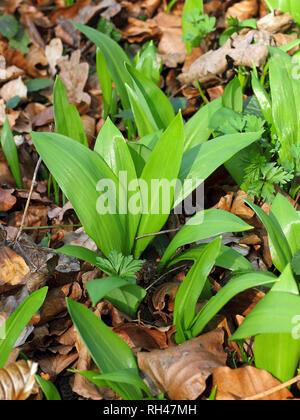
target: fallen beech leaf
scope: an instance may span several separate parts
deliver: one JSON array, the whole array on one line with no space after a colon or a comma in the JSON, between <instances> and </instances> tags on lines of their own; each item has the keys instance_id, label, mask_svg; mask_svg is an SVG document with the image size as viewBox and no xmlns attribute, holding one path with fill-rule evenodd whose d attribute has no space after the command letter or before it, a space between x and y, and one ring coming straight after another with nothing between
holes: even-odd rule
<instances>
[{"instance_id":1,"label":"fallen beech leaf","mask_svg":"<svg viewBox=\"0 0 300 420\"><path fill-rule=\"evenodd\" d=\"M15 196L14 196L11 194L15 191L12 189L7 190L0 188L0 211L4 211L5 212L11 209L15 205L17 200Z\"/></svg>"},{"instance_id":2,"label":"fallen beech leaf","mask_svg":"<svg viewBox=\"0 0 300 420\"><path fill-rule=\"evenodd\" d=\"M213 387L217 386L216 400L238 400L253 396L257 394L268 390L280 385L280 382L265 370L261 370L251 366L247 366L242 368L233 370L227 367L220 367L213 370ZM289 398L293 398L293 396L286 388L266 397L265 400L285 400Z\"/></svg>"},{"instance_id":3,"label":"fallen beech leaf","mask_svg":"<svg viewBox=\"0 0 300 420\"><path fill-rule=\"evenodd\" d=\"M27 55L26 57L27 61L27 70L28 74L34 78L42 78L47 77L47 72L46 68L48 65L48 61L45 55L44 50L39 48L33 47Z\"/></svg>"},{"instance_id":4,"label":"fallen beech leaf","mask_svg":"<svg viewBox=\"0 0 300 420\"><path fill-rule=\"evenodd\" d=\"M9 290L14 287L23 285L26 283L28 275L30 271L29 267L25 262L23 258L8 247L2 247L0 250L0 293Z\"/></svg>"},{"instance_id":5,"label":"fallen beech leaf","mask_svg":"<svg viewBox=\"0 0 300 420\"><path fill-rule=\"evenodd\" d=\"M294 21L292 17L289 13L282 13L278 10L276 10L275 13L268 14L257 22L257 26L260 31L266 31L270 33L275 33L284 32L288 29L290 28Z\"/></svg>"},{"instance_id":6,"label":"fallen beech leaf","mask_svg":"<svg viewBox=\"0 0 300 420\"><path fill-rule=\"evenodd\" d=\"M57 38L55 38L51 40L51 42L46 46L45 51L45 55L48 61L50 73L53 77L56 73L56 65L58 61L62 57L63 53L63 45L61 39Z\"/></svg>"},{"instance_id":7,"label":"fallen beech leaf","mask_svg":"<svg viewBox=\"0 0 300 420\"><path fill-rule=\"evenodd\" d=\"M218 329L213 331L179 345L163 350L154 350L148 353L144 352L140 352L137 354L139 367L145 376L145 380L156 387L156 392L166 392L171 400L195 400L203 393L206 388L206 380L211 374L214 368L224 366L226 362L227 357L223 349L224 333L222 329Z\"/></svg>"},{"instance_id":8,"label":"fallen beech leaf","mask_svg":"<svg viewBox=\"0 0 300 420\"><path fill-rule=\"evenodd\" d=\"M167 348L167 334L154 327L147 327L143 325L134 323L125 323L114 328L113 331L119 335L132 349L138 349L149 350Z\"/></svg>"},{"instance_id":9,"label":"fallen beech leaf","mask_svg":"<svg viewBox=\"0 0 300 420\"><path fill-rule=\"evenodd\" d=\"M12 401L13 400L25 400L31 395L33 388L35 384L35 375L37 371L38 365L32 361L21 360L21 361L11 364L6 368L0 369L0 400Z\"/></svg>"},{"instance_id":10,"label":"fallen beech leaf","mask_svg":"<svg viewBox=\"0 0 300 420\"><path fill-rule=\"evenodd\" d=\"M23 82L21 76L20 77L14 80L10 81L3 85L3 86L0 91L0 95L5 102L7 102L12 98L16 96L18 96L22 99L26 99L27 97L27 88Z\"/></svg>"},{"instance_id":11,"label":"fallen beech leaf","mask_svg":"<svg viewBox=\"0 0 300 420\"><path fill-rule=\"evenodd\" d=\"M67 90L68 99L70 103L80 104L80 102L84 102L90 105L91 98L87 93L83 91L86 84L88 78L89 68L88 63L80 63L80 58L81 54L80 50L77 50L72 53L71 58L65 57L57 61L61 71L59 75L62 81L65 85Z\"/></svg>"},{"instance_id":12,"label":"fallen beech leaf","mask_svg":"<svg viewBox=\"0 0 300 420\"><path fill-rule=\"evenodd\" d=\"M249 220L253 217L255 213L245 204L244 199L248 198L248 196L246 192L240 190L237 194L235 199L232 205L231 212L237 216L241 217L242 219Z\"/></svg>"},{"instance_id":13,"label":"fallen beech leaf","mask_svg":"<svg viewBox=\"0 0 300 420\"><path fill-rule=\"evenodd\" d=\"M231 17L236 17L241 21L252 18L257 15L258 11L258 1L256 0L244 0L240 2L235 4L227 10L226 17L233 16Z\"/></svg>"}]
</instances>

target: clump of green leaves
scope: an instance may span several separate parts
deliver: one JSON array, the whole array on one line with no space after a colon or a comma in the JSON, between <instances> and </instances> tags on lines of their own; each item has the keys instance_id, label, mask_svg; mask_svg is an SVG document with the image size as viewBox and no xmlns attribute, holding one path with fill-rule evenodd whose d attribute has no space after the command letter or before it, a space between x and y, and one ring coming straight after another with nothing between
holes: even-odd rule
<instances>
[{"instance_id":1,"label":"clump of green leaves","mask_svg":"<svg viewBox=\"0 0 300 420\"><path fill-rule=\"evenodd\" d=\"M9 44L10 48L14 49L18 49L23 53L21 54L26 54L29 50L28 46L31 42L28 36L27 32L23 26L19 24L15 17L11 15L0 16L0 34L7 38L9 40Z\"/></svg>"},{"instance_id":2,"label":"clump of green leaves","mask_svg":"<svg viewBox=\"0 0 300 420\"><path fill-rule=\"evenodd\" d=\"M197 8L192 11L183 14L183 20L190 24L186 31L184 31L183 38L184 43L190 43L192 47L199 46L203 40L207 37L207 35L215 30L216 17L210 17L207 15L202 13L200 9Z\"/></svg>"},{"instance_id":3,"label":"clump of green leaves","mask_svg":"<svg viewBox=\"0 0 300 420\"><path fill-rule=\"evenodd\" d=\"M112 39L117 42L121 41L122 37L122 35L115 27L110 21L102 17L101 17L98 22L97 27L98 31L108 36Z\"/></svg>"},{"instance_id":4,"label":"clump of green leaves","mask_svg":"<svg viewBox=\"0 0 300 420\"><path fill-rule=\"evenodd\" d=\"M145 262L145 260L136 260L132 255L126 256L123 255L114 249L108 256L108 258L106 259L99 256L96 260L97 260L96 266L102 270L102 271L111 276L118 276L122 278L135 278L135 274L140 270Z\"/></svg>"}]
</instances>

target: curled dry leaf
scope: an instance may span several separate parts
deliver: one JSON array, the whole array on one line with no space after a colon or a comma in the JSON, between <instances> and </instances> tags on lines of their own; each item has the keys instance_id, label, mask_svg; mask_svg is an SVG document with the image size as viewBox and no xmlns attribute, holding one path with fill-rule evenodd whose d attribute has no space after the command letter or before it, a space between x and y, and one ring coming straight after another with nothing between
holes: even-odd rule
<instances>
[{"instance_id":1,"label":"curled dry leaf","mask_svg":"<svg viewBox=\"0 0 300 420\"><path fill-rule=\"evenodd\" d=\"M0 369L0 400L12 401L13 400L25 400L31 395L33 388L35 384L35 375L37 371L38 365L32 361L21 360L21 361L11 364L6 368Z\"/></svg>"},{"instance_id":2,"label":"curled dry leaf","mask_svg":"<svg viewBox=\"0 0 300 420\"><path fill-rule=\"evenodd\" d=\"M265 370L261 370L251 366L247 366L242 368L233 370L227 367L220 367L213 370L213 387L217 386L216 400L240 400L269 390L279 385L281 383ZM293 397L293 395L285 388L264 398L267 400L285 400Z\"/></svg>"},{"instance_id":3,"label":"curled dry leaf","mask_svg":"<svg viewBox=\"0 0 300 420\"><path fill-rule=\"evenodd\" d=\"M28 266L25 262L23 258L11 249L7 247L2 247L0 250L0 294L15 287L23 285L26 283L30 270Z\"/></svg>"},{"instance_id":4,"label":"curled dry leaf","mask_svg":"<svg viewBox=\"0 0 300 420\"><path fill-rule=\"evenodd\" d=\"M18 96L22 99L26 99L27 97L27 88L23 82L21 76L20 77L14 80L10 81L3 85L3 86L0 91L0 95L5 102L7 102L12 98L16 96Z\"/></svg>"},{"instance_id":5,"label":"curled dry leaf","mask_svg":"<svg viewBox=\"0 0 300 420\"><path fill-rule=\"evenodd\" d=\"M80 58L81 54L80 50L77 50L72 53L71 58L65 57L57 61L61 71L59 75L62 81L66 86L68 98L70 103L80 104L80 102L84 102L90 104L91 99L89 95L83 91L86 84L88 78L89 68L88 63L80 63Z\"/></svg>"},{"instance_id":6,"label":"curled dry leaf","mask_svg":"<svg viewBox=\"0 0 300 420\"><path fill-rule=\"evenodd\" d=\"M288 29L290 28L294 21L292 17L289 13L282 13L276 9L275 13L268 14L257 22L257 26L260 31L266 31L273 34L273 33L284 32Z\"/></svg>"},{"instance_id":7,"label":"curled dry leaf","mask_svg":"<svg viewBox=\"0 0 300 420\"><path fill-rule=\"evenodd\" d=\"M179 281L177 282L168 282L163 284L157 288L152 297L152 302L154 309L158 311L162 311L165 308L167 299L168 297L168 309L173 311L176 294L181 283Z\"/></svg>"},{"instance_id":8,"label":"curled dry leaf","mask_svg":"<svg viewBox=\"0 0 300 420\"><path fill-rule=\"evenodd\" d=\"M47 77L47 72L46 68L48 65L48 61L45 55L44 50L39 48L34 47L30 49L30 50L26 57L27 61L27 73L34 78L42 78Z\"/></svg>"},{"instance_id":9,"label":"curled dry leaf","mask_svg":"<svg viewBox=\"0 0 300 420\"><path fill-rule=\"evenodd\" d=\"M58 61L62 57L63 53L63 46L62 42L60 38L55 38L51 40L51 42L46 46L45 51L45 55L48 61L50 74L53 76L56 74L56 65Z\"/></svg>"},{"instance_id":10,"label":"curled dry leaf","mask_svg":"<svg viewBox=\"0 0 300 420\"><path fill-rule=\"evenodd\" d=\"M15 196L12 195L14 191L13 189L6 190L1 188L0 189L0 211L6 212L12 208L13 208L16 203L17 200Z\"/></svg>"},{"instance_id":11,"label":"curled dry leaf","mask_svg":"<svg viewBox=\"0 0 300 420\"><path fill-rule=\"evenodd\" d=\"M243 0L242 2L236 3L231 7L227 10L226 16L229 17L229 16L236 17L241 21L252 18L257 15L258 11L258 0Z\"/></svg>"},{"instance_id":12,"label":"curled dry leaf","mask_svg":"<svg viewBox=\"0 0 300 420\"><path fill-rule=\"evenodd\" d=\"M214 368L224 366L226 362L227 357L223 349L224 333L220 328L179 345L163 350L154 350L148 353L144 352L138 353L138 364L144 375L146 381L153 390L154 393L160 392L167 393L170 399L177 400L185 400L183 399L195 400L203 393L206 388L206 380L211 374Z\"/></svg>"}]
</instances>

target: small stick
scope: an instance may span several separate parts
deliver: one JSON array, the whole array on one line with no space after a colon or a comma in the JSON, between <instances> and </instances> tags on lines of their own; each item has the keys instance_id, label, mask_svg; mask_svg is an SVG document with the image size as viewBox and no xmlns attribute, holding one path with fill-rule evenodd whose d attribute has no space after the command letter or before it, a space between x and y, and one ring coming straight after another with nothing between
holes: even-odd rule
<instances>
[{"instance_id":1,"label":"small stick","mask_svg":"<svg viewBox=\"0 0 300 420\"><path fill-rule=\"evenodd\" d=\"M36 167L33 175L32 182L29 194L27 200L20 228L18 234L17 234L15 239L14 242L16 244L20 238L21 235L24 228L25 221L28 211L32 195L36 180L37 175L40 165L42 161L42 158L40 157L36 165Z\"/></svg>"},{"instance_id":2,"label":"small stick","mask_svg":"<svg viewBox=\"0 0 300 420\"><path fill-rule=\"evenodd\" d=\"M154 233L147 234L139 236L135 238L137 240L148 237L160 235L173 232L176 232L180 230L180 228L178 228L174 229L166 230Z\"/></svg>"},{"instance_id":3,"label":"small stick","mask_svg":"<svg viewBox=\"0 0 300 420\"><path fill-rule=\"evenodd\" d=\"M264 398L277 392L292 385L297 382L300 381L300 375L298 375L298 376L289 381L279 385L267 391L254 395L255 396L245 398L244 400L256 400Z\"/></svg>"}]
</instances>

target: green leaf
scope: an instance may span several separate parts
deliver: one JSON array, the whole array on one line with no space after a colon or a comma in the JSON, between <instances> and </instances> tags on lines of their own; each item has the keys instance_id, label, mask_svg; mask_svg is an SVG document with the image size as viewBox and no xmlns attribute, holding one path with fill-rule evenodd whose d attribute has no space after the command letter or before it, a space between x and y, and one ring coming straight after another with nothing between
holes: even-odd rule
<instances>
[{"instance_id":1,"label":"green leaf","mask_svg":"<svg viewBox=\"0 0 300 420\"><path fill-rule=\"evenodd\" d=\"M113 98L112 95L112 82L105 58L103 54L99 48L97 48L96 59L96 64L97 72L102 92L104 108L104 113L103 118L106 119L111 111Z\"/></svg>"},{"instance_id":2,"label":"green leaf","mask_svg":"<svg viewBox=\"0 0 300 420\"><path fill-rule=\"evenodd\" d=\"M49 381L44 379L38 375L35 375L36 379L48 401L60 401L61 399L60 395L57 389L53 383Z\"/></svg>"},{"instance_id":3,"label":"green leaf","mask_svg":"<svg viewBox=\"0 0 300 420\"><path fill-rule=\"evenodd\" d=\"M131 198L139 196L139 189L136 182L137 176L133 160L125 140L122 134L108 118L101 130L96 141L95 148L95 152L99 153L118 179L120 184L123 188L119 198L119 212L124 220L124 224L126 229L126 237L130 251L133 247L139 222L141 217L139 212L133 213L128 208ZM132 192L129 188L131 183L136 183L136 190Z\"/></svg>"},{"instance_id":4,"label":"green leaf","mask_svg":"<svg viewBox=\"0 0 300 420\"><path fill-rule=\"evenodd\" d=\"M108 277L90 281L85 284L89 295L92 301L92 305L95 306L101 299L105 298L110 301L111 299L122 312L134 317L140 303L144 298L146 294L145 290L139 286L130 284L126 278L118 277ZM121 289L125 287L124 291ZM114 291L117 293L110 293Z\"/></svg>"},{"instance_id":5,"label":"green leaf","mask_svg":"<svg viewBox=\"0 0 300 420\"><path fill-rule=\"evenodd\" d=\"M36 78L38 79L33 79L26 81L25 80L25 84L29 93L32 92L36 92L49 87L52 86L52 81L46 78Z\"/></svg>"},{"instance_id":6,"label":"green leaf","mask_svg":"<svg viewBox=\"0 0 300 420\"><path fill-rule=\"evenodd\" d=\"M31 44L31 40L29 39L28 34L25 28L21 27L19 27L19 29L17 33L14 37L9 40L9 47L12 49L16 50L20 50L23 55L28 54L29 50L28 46Z\"/></svg>"},{"instance_id":7,"label":"green leaf","mask_svg":"<svg viewBox=\"0 0 300 420\"><path fill-rule=\"evenodd\" d=\"M177 179L183 152L184 133L183 132L183 122L180 112L160 138L146 164L143 170L140 182L144 183L141 189L143 212L138 231L137 236L158 232L164 225L168 218L174 203L174 190L170 191L169 198L164 193L164 188L160 188L159 185L154 190L152 183L153 178L159 182L172 181ZM134 256L138 259L153 237L147 237L141 239L136 242Z\"/></svg>"},{"instance_id":8,"label":"green leaf","mask_svg":"<svg viewBox=\"0 0 300 420\"><path fill-rule=\"evenodd\" d=\"M23 188L22 184L22 180L20 171L18 155L17 148L14 139L13 134L10 128L7 115L5 121L1 134L1 145L8 164L10 168L17 185L17 188L21 189Z\"/></svg>"},{"instance_id":9,"label":"green leaf","mask_svg":"<svg viewBox=\"0 0 300 420\"><path fill-rule=\"evenodd\" d=\"M211 298L207 304L200 311L195 318L192 327L192 336L195 337L199 335L211 320L233 297L246 290L254 287L261 286L268 287L278 280L272 273L264 272L254 272L239 275L230 280L215 296Z\"/></svg>"},{"instance_id":10,"label":"green leaf","mask_svg":"<svg viewBox=\"0 0 300 420\"><path fill-rule=\"evenodd\" d=\"M122 220L117 214L113 214L117 208L118 203L111 202L109 198L109 206L107 214L99 214L98 210L98 199L103 199L104 193L97 192L97 186L100 180L111 180L111 187L114 186L118 190L118 181L114 174L104 161L97 153L90 150L81 144L73 140L58 134L50 133L32 133L33 142L38 152L51 172L63 191L70 201L84 227L87 234L95 241L97 245L106 256L114 249L120 251L125 255L129 253L128 241L125 235L125 227Z\"/></svg>"},{"instance_id":11,"label":"green leaf","mask_svg":"<svg viewBox=\"0 0 300 420\"><path fill-rule=\"evenodd\" d=\"M257 99L265 120L271 125L273 121L271 100L268 94L258 79L255 72L253 70L252 72L252 88L255 95Z\"/></svg>"},{"instance_id":12,"label":"green leaf","mask_svg":"<svg viewBox=\"0 0 300 420\"><path fill-rule=\"evenodd\" d=\"M199 145L188 150L184 153L179 174L179 178L182 182L186 179L191 179L192 183L191 187L185 189L185 197L187 196L195 189L210 175L220 166L227 161L238 152L261 138L263 130L255 133L241 133L222 136ZM175 202L174 208L182 201L178 198Z\"/></svg>"},{"instance_id":13,"label":"green leaf","mask_svg":"<svg viewBox=\"0 0 300 420\"><path fill-rule=\"evenodd\" d=\"M69 312L76 329L96 364L103 374L108 374L129 369L134 373L139 374L137 364L134 356L127 344L88 309L82 305L69 299L66 299ZM142 398L142 392L136 387L131 385L120 383L116 383L113 389L124 399L129 399L134 400Z\"/></svg>"},{"instance_id":14,"label":"green leaf","mask_svg":"<svg viewBox=\"0 0 300 420\"><path fill-rule=\"evenodd\" d=\"M276 268L282 273L287 265L292 259L292 253L288 242L281 228L279 223L276 218L272 213L268 216L262 209L253 203L248 200L244 201L255 211L257 215L264 225L266 229L268 234L270 250L273 262Z\"/></svg>"},{"instance_id":15,"label":"green leaf","mask_svg":"<svg viewBox=\"0 0 300 420\"><path fill-rule=\"evenodd\" d=\"M277 194L277 195L271 207L271 214L276 218L279 223L282 230L290 246L293 256L300 248L300 218L298 213L288 199L281 194Z\"/></svg>"},{"instance_id":16,"label":"green leaf","mask_svg":"<svg viewBox=\"0 0 300 420\"><path fill-rule=\"evenodd\" d=\"M204 9L203 8L203 0L185 0L184 6L182 14L182 25L183 33L188 35L189 31L193 30L194 26L193 24L184 19L184 15L191 12L198 8L200 13L203 13ZM190 54L192 49L192 43L190 42L186 42L186 46L187 48L188 54Z\"/></svg>"},{"instance_id":17,"label":"green leaf","mask_svg":"<svg viewBox=\"0 0 300 420\"><path fill-rule=\"evenodd\" d=\"M84 25L74 23L74 26L93 42L94 42L102 53L105 59L108 70L119 94L120 94L121 101L124 109L129 109L130 105L126 89L126 84L131 85L131 79L129 74L124 67L124 63L130 64L130 61L123 49L114 40L92 28Z\"/></svg>"},{"instance_id":18,"label":"green leaf","mask_svg":"<svg viewBox=\"0 0 300 420\"><path fill-rule=\"evenodd\" d=\"M5 37L9 39L13 38L17 33L19 28L19 26L18 22L13 15L4 15L0 17L0 33Z\"/></svg>"},{"instance_id":19,"label":"green leaf","mask_svg":"<svg viewBox=\"0 0 300 420\"><path fill-rule=\"evenodd\" d=\"M139 97L138 92L143 96L150 110L154 120L159 130L167 128L175 118L175 113L173 107L171 103L167 97L163 92L153 81L148 79L145 75L133 67L127 64L126 67L132 79L132 84L130 85L134 87L135 92Z\"/></svg>"},{"instance_id":20,"label":"green leaf","mask_svg":"<svg viewBox=\"0 0 300 420\"><path fill-rule=\"evenodd\" d=\"M160 262L159 269L162 270L174 254L179 247L195 242L206 239L229 232L241 232L252 229L254 228L247 224L241 219L230 213L222 210L214 209L209 210L205 210L198 213L189 220L186 224L177 234L171 242Z\"/></svg>"},{"instance_id":21,"label":"green leaf","mask_svg":"<svg viewBox=\"0 0 300 420\"><path fill-rule=\"evenodd\" d=\"M222 237L219 237L206 246L202 254L194 264L178 289L175 300L174 313L174 322L176 329L175 339L178 344L184 342L188 338L185 331L189 331L195 316L196 306L206 284L208 276L211 271L220 252L221 242Z\"/></svg>"},{"instance_id":22,"label":"green leaf","mask_svg":"<svg viewBox=\"0 0 300 420\"><path fill-rule=\"evenodd\" d=\"M32 317L40 308L45 300L48 288L45 287L31 294L13 313L4 324L0 327L0 368L3 368L7 361L10 353L17 340L25 327L28 323Z\"/></svg>"},{"instance_id":23,"label":"green leaf","mask_svg":"<svg viewBox=\"0 0 300 420\"><path fill-rule=\"evenodd\" d=\"M83 124L80 117L78 110L74 104L69 104L66 92L66 88L60 78L57 75L54 87L54 116L56 129L57 133L68 137L88 147L88 143L86 135Z\"/></svg>"},{"instance_id":24,"label":"green leaf","mask_svg":"<svg viewBox=\"0 0 300 420\"><path fill-rule=\"evenodd\" d=\"M224 91L222 98L223 107L231 109L238 113L242 113L243 111L243 93L242 88L240 84L239 78L237 76L229 83L228 83Z\"/></svg>"},{"instance_id":25,"label":"green leaf","mask_svg":"<svg viewBox=\"0 0 300 420\"><path fill-rule=\"evenodd\" d=\"M186 151L198 145L207 141L212 133L213 130L210 126L210 121L212 117L218 110L222 105L221 98L219 98L202 107L192 118L190 118L184 127L184 134L185 138L184 151Z\"/></svg>"},{"instance_id":26,"label":"green leaf","mask_svg":"<svg viewBox=\"0 0 300 420\"><path fill-rule=\"evenodd\" d=\"M239 253L232 248L222 245L220 253L216 260L216 266L220 267L236 272L242 272L253 271L254 269L251 263L244 257ZM191 260L196 261L202 254L205 248L206 244L200 244L189 249L183 252L173 259L169 261L166 270L179 262Z\"/></svg>"},{"instance_id":27,"label":"green leaf","mask_svg":"<svg viewBox=\"0 0 300 420\"><path fill-rule=\"evenodd\" d=\"M281 147L279 152L280 158L280 165L287 160L293 161L291 150L292 146L298 143L300 135L300 117L297 111L300 106L300 83L297 77L294 76L295 66L290 56L286 53L277 48L270 48L271 55L269 72L272 101L273 122Z\"/></svg>"},{"instance_id":28,"label":"green leaf","mask_svg":"<svg viewBox=\"0 0 300 420\"><path fill-rule=\"evenodd\" d=\"M22 99L18 96L15 96L13 97L7 101L6 106L6 110L8 109L12 109L16 108L19 104L21 100Z\"/></svg>"},{"instance_id":29,"label":"green leaf","mask_svg":"<svg viewBox=\"0 0 300 420\"><path fill-rule=\"evenodd\" d=\"M77 258L87 262L94 266L98 265L97 264L97 259L99 256L99 254L84 247L78 246L67 245L53 251L56 251L54 252Z\"/></svg>"}]
</instances>

